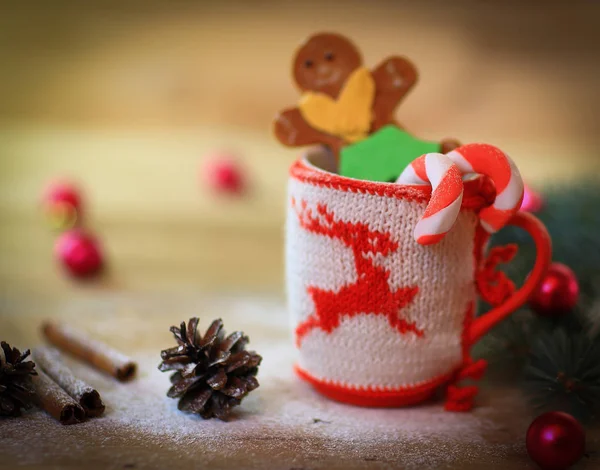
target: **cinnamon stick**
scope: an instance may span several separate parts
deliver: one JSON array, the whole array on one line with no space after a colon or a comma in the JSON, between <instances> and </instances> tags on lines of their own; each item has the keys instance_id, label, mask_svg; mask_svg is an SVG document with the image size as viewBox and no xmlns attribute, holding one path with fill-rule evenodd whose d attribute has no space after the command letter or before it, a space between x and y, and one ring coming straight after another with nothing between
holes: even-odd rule
<instances>
[{"instance_id":1,"label":"cinnamon stick","mask_svg":"<svg viewBox=\"0 0 600 470\"><path fill-rule=\"evenodd\" d=\"M42 408L63 425L69 425L79 423L85 419L85 413L82 407L75 401L57 384L41 370L37 370L37 375L32 377L36 389L37 401Z\"/></svg>"},{"instance_id":2,"label":"cinnamon stick","mask_svg":"<svg viewBox=\"0 0 600 470\"><path fill-rule=\"evenodd\" d=\"M87 417L96 417L103 414L105 407L97 390L85 382L77 378L64 362L62 355L55 348L49 347L40 347L33 350L33 358L36 365L40 368L70 396L81 405L85 412Z\"/></svg>"},{"instance_id":3,"label":"cinnamon stick","mask_svg":"<svg viewBox=\"0 0 600 470\"><path fill-rule=\"evenodd\" d=\"M131 359L101 342L91 338L84 333L80 331L63 324L59 324L51 322L45 322L42 327L43 333L50 343L62 350L86 362L94 367L111 375L121 381L126 381L132 379L135 375L137 368L137 364Z\"/></svg>"}]
</instances>

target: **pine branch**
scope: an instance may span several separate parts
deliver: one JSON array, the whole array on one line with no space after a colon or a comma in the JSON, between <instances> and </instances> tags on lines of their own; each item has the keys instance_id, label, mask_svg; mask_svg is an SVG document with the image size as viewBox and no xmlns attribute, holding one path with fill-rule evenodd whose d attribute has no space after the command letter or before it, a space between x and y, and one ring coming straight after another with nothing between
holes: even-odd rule
<instances>
[{"instance_id":1,"label":"pine branch","mask_svg":"<svg viewBox=\"0 0 600 470\"><path fill-rule=\"evenodd\" d=\"M560 410L568 412L583 420L590 420L600 415L600 215L597 209L600 205L600 184L590 181L572 187L554 188L546 192L544 209L536 214L548 229L553 241L553 260L567 265L576 273L580 288L580 300L572 313L556 318L543 318L528 310L526 306L492 331L477 348L474 354L481 355L490 361L490 372L496 371L522 373L524 387L534 407L540 410ZM529 236L519 229L509 227L493 236L491 246L517 243L520 248L519 253L511 263L503 267L510 278L519 285L525 281L535 261L535 246ZM484 305L480 312L486 312L491 307Z\"/></svg>"},{"instance_id":2,"label":"pine branch","mask_svg":"<svg viewBox=\"0 0 600 470\"><path fill-rule=\"evenodd\" d=\"M584 421L588 421L597 416L600 406L600 338L591 336L583 331L573 333L561 328L540 333L532 346L529 361L525 369L525 388L535 408L541 411L558 410L567 412Z\"/></svg>"}]
</instances>

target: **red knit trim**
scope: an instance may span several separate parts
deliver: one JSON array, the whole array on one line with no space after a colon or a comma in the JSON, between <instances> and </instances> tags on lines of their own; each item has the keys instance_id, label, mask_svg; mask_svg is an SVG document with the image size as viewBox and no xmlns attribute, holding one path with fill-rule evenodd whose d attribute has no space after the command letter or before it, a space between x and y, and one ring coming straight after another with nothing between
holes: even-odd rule
<instances>
[{"instance_id":1,"label":"red knit trim","mask_svg":"<svg viewBox=\"0 0 600 470\"><path fill-rule=\"evenodd\" d=\"M469 411L473 408L475 396L478 394L479 390L477 386L458 387L454 385L450 385L447 390L447 400L444 407L446 411L463 412Z\"/></svg>"},{"instance_id":2,"label":"red knit trim","mask_svg":"<svg viewBox=\"0 0 600 470\"><path fill-rule=\"evenodd\" d=\"M430 185L405 185L392 183L375 182L350 178L325 171L314 166L304 158L296 161L290 168L290 176L298 181L316 186L329 188L345 192L362 193L419 202L428 202L432 192ZM486 176L464 182L464 194L461 208L478 210L492 204L495 198L495 190L493 184Z\"/></svg>"},{"instance_id":3,"label":"red knit trim","mask_svg":"<svg viewBox=\"0 0 600 470\"><path fill-rule=\"evenodd\" d=\"M488 363L484 360L473 361L470 352L472 345L469 340L468 334L474 318L475 310L475 302L471 301L467 306L463 322L463 331L461 340L462 344L463 362L449 382L446 391L446 395L445 410L449 411L460 412L469 411L473 408L475 398L479 390L478 386L458 386L457 383L465 379L480 380L485 372Z\"/></svg>"},{"instance_id":4,"label":"red knit trim","mask_svg":"<svg viewBox=\"0 0 600 470\"><path fill-rule=\"evenodd\" d=\"M299 377L309 383L320 393L327 397L337 401L354 405L368 407L399 407L413 405L429 399L436 391L440 387L451 379L451 375L444 375L416 385L393 388L384 387L375 389L371 387L364 387L341 384L326 380L316 378L296 364L293 368Z\"/></svg>"},{"instance_id":5,"label":"red knit trim","mask_svg":"<svg viewBox=\"0 0 600 470\"><path fill-rule=\"evenodd\" d=\"M510 297L514 294L516 287L513 281L502 271L496 269L498 265L510 262L518 252L518 246L515 244L510 244L505 246L495 247L491 249L483 264L476 273L475 278L477 288L481 298L493 306L498 306L504 303Z\"/></svg>"},{"instance_id":6,"label":"red knit trim","mask_svg":"<svg viewBox=\"0 0 600 470\"><path fill-rule=\"evenodd\" d=\"M468 332L474 318L475 302L470 302L466 310L463 326L462 344L463 352L463 363L450 374L441 375L430 380L416 385L393 388L389 387L360 387L340 384L329 380L318 379L297 365L294 366L296 373L304 380L312 384L318 392L334 400L359 406L376 407L392 407L407 406L419 403L431 397L439 387L446 385L446 394L445 411L464 412L472 409L479 390L478 386L457 386L458 382L467 379L477 380L481 379L487 367L487 362L483 360L473 361L470 355L471 345L468 341Z\"/></svg>"}]
</instances>

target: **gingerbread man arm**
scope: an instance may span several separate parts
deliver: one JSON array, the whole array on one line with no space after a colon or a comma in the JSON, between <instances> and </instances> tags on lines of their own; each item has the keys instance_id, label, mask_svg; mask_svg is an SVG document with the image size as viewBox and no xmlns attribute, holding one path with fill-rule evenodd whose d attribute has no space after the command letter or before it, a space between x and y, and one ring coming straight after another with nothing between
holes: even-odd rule
<instances>
[{"instance_id":1,"label":"gingerbread man arm","mask_svg":"<svg viewBox=\"0 0 600 470\"><path fill-rule=\"evenodd\" d=\"M441 153L445 154L461 146L461 143L455 139L449 138L445 138L447 139L443 139L440 143Z\"/></svg>"},{"instance_id":2,"label":"gingerbread man arm","mask_svg":"<svg viewBox=\"0 0 600 470\"><path fill-rule=\"evenodd\" d=\"M403 57L395 56L387 59L378 66L371 72L376 84L376 89L373 107L374 118L371 132L375 132L380 128L386 125L394 122L394 113L396 108L406 94L410 91L417 81L418 75L415 66L407 59Z\"/></svg>"},{"instance_id":3,"label":"gingerbread man arm","mask_svg":"<svg viewBox=\"0 0 600 470\"><path fill-rule=\"evenodd\" d=\"M309 126L302 116L298 108L288 108L279 113L274 123L274 133L276 137L282 144L290 147L294 147L314 145L325 145L329 147L337 158L340 150L343 144L342 140L334 136L319 131Z\"/></svg>"}]
</instances>

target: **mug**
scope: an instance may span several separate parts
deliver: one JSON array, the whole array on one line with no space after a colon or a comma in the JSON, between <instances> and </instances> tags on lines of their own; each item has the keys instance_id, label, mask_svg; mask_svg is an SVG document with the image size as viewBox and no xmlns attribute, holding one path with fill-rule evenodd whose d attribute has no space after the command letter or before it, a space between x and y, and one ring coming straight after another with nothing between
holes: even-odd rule
<instances>
[{"instance_id":1,"label":"mug","mask_svg":"<svg viewBox=\"0 0 600 470\"><path fill-rule=\"evenodd\" d=\"M461 387L457 384L464 378L480 378L485 368L485 361L472 361L470 348L493 327L522 305L541 280L551 261L551 242L545 226L529 213L518 212L509 223L525 229L535 240L537 257L532 273L518 291L506 280L498 289L512 286L489 313L475 318L477 295L494 293L497 276L489 276L490 259L485 256L490 235L479 224L478 211L494 202L495 191L490 180L482 176L465 181L463 202L455 225L439 244L423 247L414 241L413 232L431 196L431 186L363 181L340 176L330 171L334 167L331 155L316 148L294 163L290 170L286 231L286 276L288 303L298 355L295 369L298 375L325 396L346 403L363 406L392 407L410 405L426 400L443 386L447 392L446 409L459 411L471 409L477 386Z\"/></svg>"}]
</instances>

